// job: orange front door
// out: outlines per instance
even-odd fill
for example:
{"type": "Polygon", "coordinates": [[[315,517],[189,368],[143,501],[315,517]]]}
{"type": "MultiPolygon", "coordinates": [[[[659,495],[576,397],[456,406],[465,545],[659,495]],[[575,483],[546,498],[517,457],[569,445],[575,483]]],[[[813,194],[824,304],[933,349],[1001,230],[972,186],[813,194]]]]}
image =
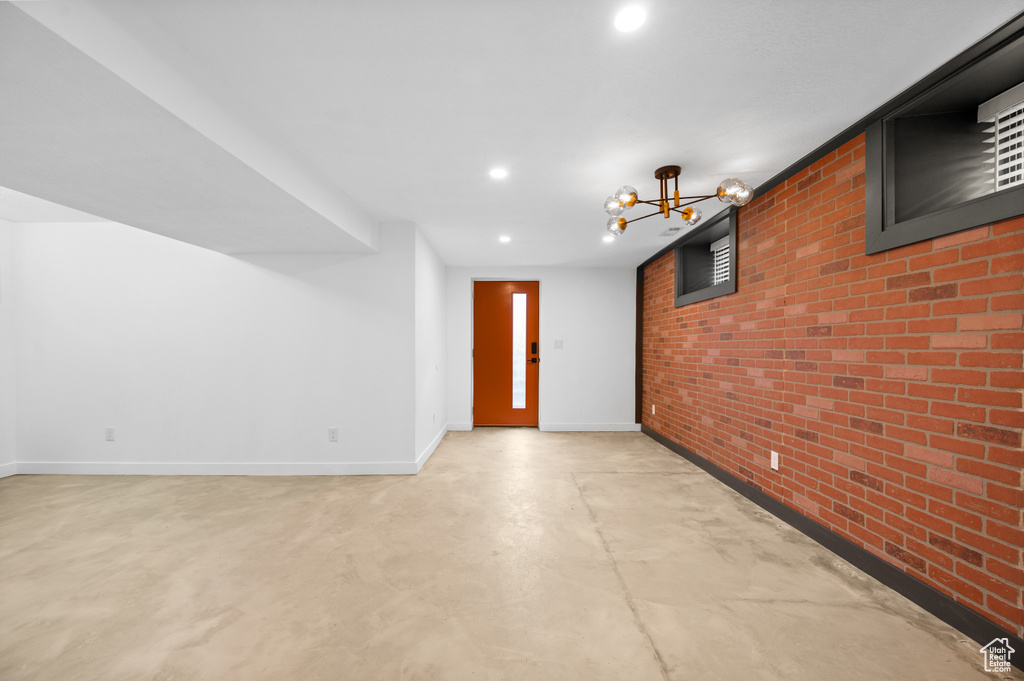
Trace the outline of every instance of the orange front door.
{"type": "Polygon", "coordinates": [[[473,354],[474,396],[473,425],[522,426],[538,426],[538,379],[539,369],[538,338],[539,316],[539,282],[477,281],[474,285],[474,349],[473,354]]]}

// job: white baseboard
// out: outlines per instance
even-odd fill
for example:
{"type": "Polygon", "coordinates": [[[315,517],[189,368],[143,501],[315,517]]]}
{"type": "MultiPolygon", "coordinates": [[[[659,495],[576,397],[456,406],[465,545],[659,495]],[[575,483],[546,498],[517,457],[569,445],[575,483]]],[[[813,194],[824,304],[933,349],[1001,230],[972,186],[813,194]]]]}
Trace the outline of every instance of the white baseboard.
{"type": "Polygon", "coordinates": [[[348,475],[415,475],[438,447],[447,432],[445,426],[419,455],[415,462],[314,462],[260,463],[168,462],[20,462],[0,466],[0,477],[17,474],[56,475],[239,475],[284,476],[323,475],[335,476],[348,475]]]}
{"type": "Polygon", "coordinates": [[[641,424],[629,423],[541,423],[538,430],[545,431],[561,431],[584,432],[618,431],[641,431],[641,424]]]}
{"type": "Polygon", "coordinates": [[[158,462],[154,463],[123,462],[17,462],[17,474],[117,475],[266,475],[287,476],[312,475],[415,475],[418,471],[417,463],[405,462],[265,463],[158,462]]]}
{"type": "MultiPolygon", "coordinates": [[[[641,431],[641,424],[629,423],[541,423],[538,430],[547,431],[591,432],[608,431],[641,431]]],[[[474,428],[472,423],[449,423],[447,427],[448,431],[470,431],[474,428]]]]}
{"type": "Polygon", "coordinates": [[[444,426],[437,435],[416,459],[415,466],[417,474],[421,470],[423,466],[442,441],[448,430],[448,426],[444,426]]]}

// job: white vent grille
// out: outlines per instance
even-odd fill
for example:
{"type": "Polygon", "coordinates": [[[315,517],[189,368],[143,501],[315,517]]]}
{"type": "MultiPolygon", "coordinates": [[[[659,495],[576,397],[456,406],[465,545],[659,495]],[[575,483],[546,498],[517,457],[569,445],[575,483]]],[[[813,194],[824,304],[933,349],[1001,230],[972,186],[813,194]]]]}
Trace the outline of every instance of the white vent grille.
{"type": "Polygon", "coordinates": [[[1002,190],[1024,184],[1024,101],[1002,111],[995,116],[996,150],[996,191],[1002,190]]]}
{"type": "Polygon", "coordinates": [[[1024,82],[1005,91],[978,106],[978,122],[990,124],[984,132],[991,135],[985,141],[988,158],[986,165],[991,164],[993,174],[988,181],[992,183],[994,192],[1024,185],[1024,82]]]}
{"type": "Polygon", "coordinates": [[[728,281],[730,277],[730,246],[729,237],[727,236],[712,243],[710,247],[713,257],[713,264],[712,285],[716,285],[728,281]]]}

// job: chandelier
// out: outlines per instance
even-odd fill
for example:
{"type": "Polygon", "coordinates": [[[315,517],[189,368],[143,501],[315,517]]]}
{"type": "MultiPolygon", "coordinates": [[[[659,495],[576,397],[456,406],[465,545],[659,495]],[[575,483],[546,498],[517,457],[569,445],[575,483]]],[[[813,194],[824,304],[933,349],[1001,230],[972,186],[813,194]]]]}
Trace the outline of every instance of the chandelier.
{"type": "Polygon", "coordinates": [[[605,211],[612,216],[607,223],[607,229],[614,237],[622,234],[629,223],[660,214],[667,219],[673,211],[679,214],[686,225],[696,225],[702,217],[701,210],[691,205],[716,196],[720,201],[739,206],[745,205],[753,199],[753,188],[736,178],[729,178],[720,183],[715,194],[679,197],[678,178],[682,168],[677,165],[659,167],[653,174],[660,183],[660,198],[656,200],[641,200],[636,189],[628,185],[620,187],[613,196],[608,197],[604,204],[605,211]],[[655,212],[629,220],[620,216],[624,212],[637,204],[645,204],[659,208],[655,212]],[[669,180],[674,180],[674,195],[669,198],[668,185],[669,180]]]}

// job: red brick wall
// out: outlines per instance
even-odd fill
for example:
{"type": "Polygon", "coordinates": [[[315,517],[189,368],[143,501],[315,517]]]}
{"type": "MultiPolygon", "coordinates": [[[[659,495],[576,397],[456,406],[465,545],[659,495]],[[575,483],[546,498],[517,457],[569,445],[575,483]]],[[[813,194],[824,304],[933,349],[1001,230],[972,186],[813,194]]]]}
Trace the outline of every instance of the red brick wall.
{"type": "Polygon", "coordinates": [[[1018,218],[868,256],[864,254],[864,144],[862,136],[831,153],[739,212],[738,293],[676,309],[673,304],[674,257],[669,253],[644,269],[643,423],[1017,634],[1023,635],[1022,513],[1024,346],[1024,218],[1018,218]],[[771,449],[781,453],[781,471],[769,469],[771,449]]]}

